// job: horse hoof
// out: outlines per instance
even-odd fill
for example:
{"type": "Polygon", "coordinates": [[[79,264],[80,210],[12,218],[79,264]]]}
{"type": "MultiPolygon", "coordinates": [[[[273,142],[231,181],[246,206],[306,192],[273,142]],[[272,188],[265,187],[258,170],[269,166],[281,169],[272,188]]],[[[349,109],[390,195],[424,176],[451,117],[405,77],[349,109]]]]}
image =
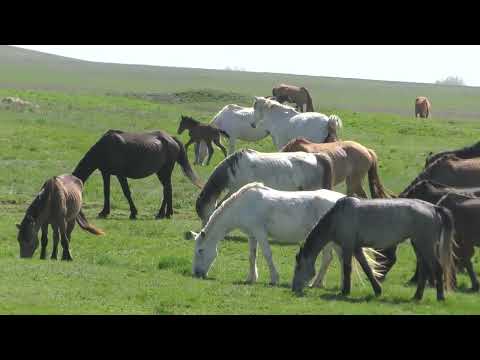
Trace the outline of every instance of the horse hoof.
{"type": "Polygon", "coordinates": [[[98,214],[97,217],[98,218],[102,219],[103,217],[103,219],[107,218],[109,214],[108,213],[104,213],[102,212],[98,214]]]}
{"type": "Polygon", "coordinates": [[[136,220],[137,218],[136,214],[131,214],[129,217],[130,220],[136,220]]]}
{"type": "Polygon", "coordinates": [[[158,220],[165,218],[165,215],[163,214],[157,214],[155,218],[158,220]]]}

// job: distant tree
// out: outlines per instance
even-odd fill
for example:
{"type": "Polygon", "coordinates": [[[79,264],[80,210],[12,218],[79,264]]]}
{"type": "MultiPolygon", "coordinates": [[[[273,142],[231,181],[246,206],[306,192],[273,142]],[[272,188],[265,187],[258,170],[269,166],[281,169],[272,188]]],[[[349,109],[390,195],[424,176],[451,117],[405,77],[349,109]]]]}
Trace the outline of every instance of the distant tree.
{"type": "Polygon", "coordinates": [[[462,78],[461,78],[457,76],[450,76],[442,80],[440,80],[436,81],[436,84],[441,85],[460,86],[464,86],[465,84],[462,78]]]}

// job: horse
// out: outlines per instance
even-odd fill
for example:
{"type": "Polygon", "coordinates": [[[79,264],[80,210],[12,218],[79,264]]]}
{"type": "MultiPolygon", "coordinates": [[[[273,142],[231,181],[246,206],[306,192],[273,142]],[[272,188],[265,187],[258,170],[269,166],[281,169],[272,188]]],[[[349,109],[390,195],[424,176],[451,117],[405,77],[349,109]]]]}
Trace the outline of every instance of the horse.
{"type": "Polygon", "coordinates": [[[196,211],[204,226],[217,205],[217,201],[222,192],[228,190],[228,194],[223,198],[226,199],[243,186],[252,182],[261,182],[268,186],[278,190],[291,191],[298,191],[324,189],[332,189],[332,166],[328,157],[323,154],[311,154],[302,152],[288,153],[264,153],[249,149],[244,149],[231,155],[218,164],[210,176],[196,201],[196,211]]]}
{"type": "Polygon", "coordinates": [[[429,166],[432,162],[446,155],[454,155],[459,158],[464,159],[468,159],[478,157],[480,157],[480,141],[472,145],[465,147],[461,149],[440,152],[436,154],[432,152],[429,153],[426,159],[425,168],[429,166]]]}
{"type": "MultiPolygon", "coordinates": [[[[228,133],[229,137],[228,156],[235,152],[236,139],[246,141],[258,141],[268,136],[268,132],[260,126],[254,128],[250,125],[253,120],[254,107],[244,107],[234,104],[229,104],[220,110],[214,117],[210,124],[228,133]]],[[[195,162],[202,164],[208,153],[208,148],[203,140],[199,145],[195,144],[195,152],[198,156],[195,162]]]]}
{"type": "Polygon", "coordinates": [[[296,110],[303,112],[314,112],[313,102],[308,90],[304,87],[300,87],[284,84],[280,84],[282,85],[272,88],[272,95],[281,103],[287,101],[296,104],[296,110]]]}
{"type": "Polygon", "coordinates": [[[73,175],[85,182],[95,170],[99,169],[103,177],[104,199],[104,205],[102,211],[97,215],[101,218],[106,218],[110,212],[110,175],[117,176],[130,208],[130,219],[135,219],[138,212],[132,200],[127,178],[136,179],[141,179],[156,173],[163,186],[163,200],[156,218],[170,218],[173,213],[171,176],[176,162],[179,163],[185,176],[195,185],[201,189],[202,184],[198,176],[193,170],[188,160],[187,153],[181,141],[163,131],[157,131],[146,133],[134,133],[117,130],[108,130],[88,151],[75,168],[73,175]]]}
{"type": "Polygon", "coordinates": [[[48,225],[52,226],[54,243],[51,258],[56,260],[57,256],[59,237],[61,237],[61,244],[63,249],[62,260],[73,261],[71,254],[69,244],[71,240],[71,234],[74,228],[76,221],[83,230],[96,235],[104,235],[103,231],[90,224],[82,211],[82,198],[83,184],[81,180],[74,176],[66,174],[48,179],[43,185],[40,191],[27,209],[21,224],[17,224],[18,232],[17,238],[20,248],[20,258],[32,258],[38,246],[38,230],[42,230],[40,259],[46,259],[46,250],[48,242],[48,225]]]}
{"type": "MultiPolygon", "coordinates": [[[[406,198],[419,199],[434,204],[443,206],[447,208],[452,212],[454,219],[456,231],[456,242],[458,247],[454,249],[454,253],[459,261],[459,265],[464,266],[469,273],[472,281],[472,291],[478,291],[478,282],[472,274],[472,266],[470,258],[474,255],[473,246],[476,242],[472,234],[472,229],[476,228],[473,218],[478,215],[476,208],[472,207],[463,211],[463,202],[467,199],[476,199],[480,194],[480,188],[454,188],[441,184],[427,180],[422,180],[402,196],[406,198]],[[471,224],[464,222],[468,219],[471,224]]],[[[382,274],[383,279],[396,262],[396,246],[392,248],[379,250],[378,251],[386,260],[383,265],[382,274]]],[[[418,264],[414,275],[409,282],[416,283],[418,278],[418,264]]],[[[433,279],[430,279],[430,284],[434,283],[433,279]]]]}
{"type": "Polygon", "coordinates": [[[427,118],[430,116],[431,108],[431,104],[427,97],[420,96],[415,99],[415,115],[416,119],[419,115],[421,119],[422,118],[427,118]]]}
{"type": "Polygon", "coordinates": [[[194,142],[197,146],[195,149],[195,160],[194,164],[197,164],[197,159],[199,158],[198,149],[198,145],[203,141],[206,145],[209,152],[209,156],[207,162],[208,166],[213,155],[214,150],[211,143],[214,142],[222,151],[225,157],[227,157],[227,153],[225,148],[220,141],[221,134],[228,138],[229,138],[229,134],[223,130],[208,124],[204,124],[190,117],[182,115],[177,133],[180,135],[186,128],[189,132],[190,139],[185,146],[186,151],[188,151],[188,147],[194,142]]]}
{"type": "Polygon", "coordinates": [[[275,147],[279,150],[287,144],[291,140],[298,137],[303,137],[314,142],[320,143],[337,141],[337,135],[338,129],[342,127],[342,120],[336,115],[327,116],[323,114],[311,112],[309,113],[299,113],[289,106],[283,105],[274,100],[268,99],[261,97],[255,97],[254,108],[254,121],[250,124],[254,128],[261,123],[270,134],[275,147]]]}
{"type": "Polygon", "coordinates": [[[454,187],[463,188],[480,187],[480,158],[464,159],[459,158],[453,154],[447,154],[433,161],[425,168],[421,172],[405,189],[402,193],[399,194],[399,197],[404,197],[420,180],[428,180],[454,187]]]}
{"type": "MultiPolygon", "coordinates": [[[[202,278],[206,277],[218,253],[217,248],[218,244],[231,230],[238,229],[248,235],[249,251],[249,271],[246,282],[253,283],[257,281],[258,275],[256,262],[257,250],[257,245],[261,246],[263,254],[269,266],[271,281],[271,285],[279,285],[279,274],[274,264],[268,239],[269,235],[275,242],[285,244],[298,244],[305,239],[309,232],[318,221],[335,203],[339,199],[346,196],[340,193],[328,190],[306,191],[279,191],[266,186],[261,183],[249,183],[241,188],[222,203],[214,212],[203,229],[199,233],[191,232],[195,240],[195,245],[193,261],[193,273],[195,277],[202,278]]],[[[341,264],[342,257],[340,248],[334,244],[330,244],[324,249],[321,267],[313,286],[318,287],[323,286],[323,278],[332,259],[332,247],[336,251],[341,264]]],[[[378,265],[365,253],[373,267],[378,265]]]]}
{"type": "Polygon", "coordinates": [[[351,197],[346,197],[338,200],[334,206],[320,220],[310,233],[297,255],[292,284],[292,291],[300,295],[306,284],[315,274],[314,263],[319,253],[328,242],[332,241],[336,243],[342,248],[344,273],[342,292],[342,296],[350,295],[351,258],[355,256],[369,280],[376,296],[381,295],[382,290],[380,285],[367,262],[361,249],[365,247],[380,248],[388,248],[396,245],[410,238],[413,247],[420,265],[419,280],[414,299],[418,301],[422,299],[426,281],[425,275],[434,275],[436,279],[437,300],[444,301],[444,284],[447,291],[452,289],[454,229],[452,214],[449,210],[420,200],[406,199],[380,199],[362,200],[351,197]]]}
{"type": "Polygon", "coordinates": [[[366,199],[367,196],[362,186],[362,181],[368,173],[369,185],[372,198],[386,198],[391,195],[383,186],[378,175],[378,159],[376,154],[373,150],[353,141],[343,141],[320,144],[311,142],[304,138],[296,138],[287,143],[281,150],[281,152],[294,152],[301,151],[311,153],[323,153],[330,157],[333,169],[333,186],[346,180],[347,188],[347,195],[351,196],[355,194],[366,199]]]}

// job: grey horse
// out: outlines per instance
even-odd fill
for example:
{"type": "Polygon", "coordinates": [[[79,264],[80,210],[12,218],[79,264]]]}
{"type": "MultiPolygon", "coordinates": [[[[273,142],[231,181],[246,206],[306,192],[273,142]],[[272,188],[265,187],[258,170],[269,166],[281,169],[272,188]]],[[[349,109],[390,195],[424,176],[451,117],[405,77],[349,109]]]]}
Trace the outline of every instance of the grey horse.
{"type": "Polygon", "coordinates": [[[454,226],[452,215],[448,209],[419,200],[411,199],[382,199],[362,200],[351,197],[346,197],[339,200],[312,230],[296,257],[296,263],[292,285],[292,290],[298,294],[302,292],[308,281],[312,279],[315,274],[314,263],[319,253],[328,242],[333,241],[341,247],[344,255],[343,260],[344,278],[342,292],[343,297],[350,294],[351,265],[352,255],[357,259],[368,278],[377,297],[381,294],[381,287],[368,264],[362,251],[362,247],[383,248],[389,248],[410,238],[413,247],[419,263],[419,280],[414,300],[422,300],[427,274],[434,274],[437,286],[437,300],[444,300],[444,283],[447,290],[451,289],[454,268],[453,264],[454,226]]]}

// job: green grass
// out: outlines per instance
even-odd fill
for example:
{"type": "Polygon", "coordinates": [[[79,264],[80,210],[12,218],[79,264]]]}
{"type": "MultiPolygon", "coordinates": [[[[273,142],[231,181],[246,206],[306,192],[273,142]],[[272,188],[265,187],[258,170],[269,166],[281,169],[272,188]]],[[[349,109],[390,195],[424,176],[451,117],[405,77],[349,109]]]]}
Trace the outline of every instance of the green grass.
{"type": "MultiPolygon", "coordinates": [[[[195,213],[194,204],[198,191],[182,174],[178,166],[174,169],[173,187],[174,215],[171,220],[153,220],[161,202],[162,190],[157,178],[129,181],[135,203],[139,210],[138,221],[129,220],[128,205],[116,180],[112,179],[112,214],[108,220],[95,219],[103,204],[102,176],[96,171],[86,184],[84,194],[85,212],[90,221],[107,232],[105,237],[95,237],[76,228],[72,237],[72,254],[75,260],[71,263],[38,260],[39,252],[30,260],[19,259],[15,224],[21,220],[25,210],[45,180],[51,176],[70,172],[89,147],[109,128],[133,131],[163,129],[175,134],[181,113],[207,122],[224,104],[232,102],[247,103],[252,94],[264,94],[274,81],[260,83],[261,76],[247,88],[237,84],[228,90],[222,79],[217,85],[206,77],[204,82],[198,81],[207,71],[199,71],[189,83],[181,71],[170,73],[158,88],[148,89],[149,82],[141,76],[128,78],[116,92],[105,85],[118,67],[105,68],[91,85],[96,89],[79,91],[72,79],[76,73],[66,75],[65,88],[49,86],[63,78],[48,79],[31,64],[18,64],[18,68],[30,71],[38,87],[26,83],[28,77],[20,74],[17,83],[11,73],[11,88],[0,88],[0,97],[15,95],[41,105],[37,112],[0,109],[0,313],[5,314],[474,314],[479,313],[478,295],[465,292],[470,285],[467,275],[459,274],[460,291],[448,293],[445,303],[437,303],[433,289],[427,289],[421,303],[410,301],[416,288],[404,285],[413,273],[415,261],[410,245],[406,243],[400,247],[398,262],[383,285],[383,295],[377,299],[363,276],[363,284],[354,279],[351,297],[345,299],[335,296],[339,291],[339,268],[336,259],[327,275],[327,289],[308,289],[304,298],[296,298],[289,289],[297,246],[272,245],[274,260],[280,274],[280,287],[269,287],[269,272],[263,257],[259,254],[259,279],[256,285],[243,285],[248,271],[248,246],[246,236],[238,231],[220,244],[218,257],[206,281],[191,277],[193,243],[183,238],[187,230],[199,231],[200,223],[195,213]],[[151,98],[150,93],[169,94],[151,98]],[[171,89],[168,79],[174,79],[171,89]]],[[[394,110],[404,106],[403,100],[385,92],[381,100],[370,101],[363,93],[363,105],[352,111],[349,97],[344,106],[333,103],[321,108],[324,113],[336,112],[345,122],[341,138],[355,140],[375,150],[379,156],[381,180],[390,189],[398,193],[419,173],[428,152],[460,147],[477,141],[477,123],[464,116],[424,121],[400,115],[394,110]],[[373,103],[392,104],[392,113],[360,110],[373,103]]],[[[224,158],[217,149],[210,166],[195,168],[205,181],[215,165],[224,158]]],[[[270,138],[257,143],[240,143],[238,147],[249,147],[262,151],[274,151],[270,138]]],[[[336,95],[352,93],[357,92],[354,86],[343,88],[339,85],[336,95]]],[[[448,107],[448,101],[437,100],[438,106],[448,107]]],[[[372,85],[371,98],[380,90],[372,85]]],[[[466,94],[459,103],[472,101],[466,94]]],[[[188,138],[185,134],[179,137],[185,142],[188,138]]],[[[193,146],[188,157],[193,160],[193,146]]],[[[478,269],[478,255],[473,265],[478,269]]],[[[372,83],[367,82],[360,86],[369,87],[372,83]]]]}

